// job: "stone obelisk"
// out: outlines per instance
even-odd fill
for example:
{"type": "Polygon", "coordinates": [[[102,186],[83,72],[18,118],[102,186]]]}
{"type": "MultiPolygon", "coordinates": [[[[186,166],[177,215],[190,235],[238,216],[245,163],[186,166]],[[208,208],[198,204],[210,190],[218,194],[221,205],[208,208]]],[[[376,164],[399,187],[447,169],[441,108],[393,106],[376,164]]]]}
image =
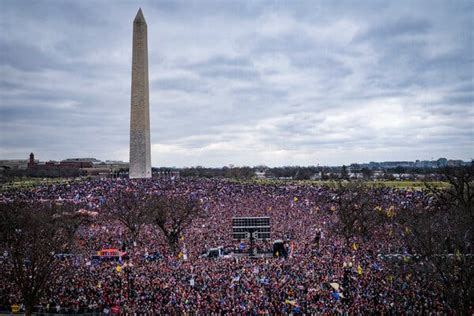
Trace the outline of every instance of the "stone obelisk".
{"type": "Polygon", "coordinates": [[[147,25],[141,9],[140,8],[133,22],[133,44],[132,67],[131,100],[130,139],[130,155],[129,178],[148,178],[152,177],[151,168],[150,131],[149,102],[148,56],[147,39],[147,25]]]}

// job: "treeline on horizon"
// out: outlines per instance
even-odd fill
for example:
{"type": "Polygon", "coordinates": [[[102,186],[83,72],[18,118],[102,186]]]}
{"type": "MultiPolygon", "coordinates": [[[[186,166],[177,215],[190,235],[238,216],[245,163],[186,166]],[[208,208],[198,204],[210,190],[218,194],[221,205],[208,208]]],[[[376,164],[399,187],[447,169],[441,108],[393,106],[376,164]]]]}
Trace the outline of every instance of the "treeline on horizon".
{"type": "MultiPolygon", "coordinates": [[[[389,180],[395,179],[394,175],[398,174],[423,175],[434,180],[438,179],[440,174],[443,172],[443,168],[414,168],[402,167],[390,168],[382,170],[382,174],[375,174],[374,170],[365,167],[356,169],[344,165],[336,167],[316,166],[287,166],[277,167],[257,166],[253,167],[245,166],[236,167],[232,166],[216,167],[205,167],[201,166],[177,168],[175,167],[168,167],[152,168],[154,176],[171,176],[179,173],[179,177],[191,177],[212,178],[217,177],[224,178],[247,179],[256,178],[258,172],[264,173],[264,178],[304,180],[328,180],[349,179],[352,173],[358,173],[362,175],[364,179],[371,179],[375,175],[379,178],[389,180]]],[[[0,178],[3,182],[9,179],[29,177],[34,178],[67,178],[88,176],[83,169],[53,169],[22,169],[3,170],[0,174],[0,178]]],[[[111,177],[128,177],[128,169],[120,169],[111,173],[111,177]]]]}
{"type": "MultiPolygon", "coordinates": [[[[255,177],[257,172],[265,172],[265,178],[291,178],[295,180],[310,180],[316,174],[320,174],[322,180],[327,180],[345,178],[349,177],[350,172],[362,173],[365,178],[370,178],[374,175],[374,171],[368,168],[352,169],[352,170],[345,165],[341,167],[302,166],[294,166],[272,167],[262,166],[250,167],[246,166],[240,167],[228,167],[226,166],[218,168],[204,167],[200,166],[194,167],[176,168],[162,167],[153,169],[154,174],[164,173],[165,174],[170,174],[177,171],[181,177],[201,177],[208,178],[217,177],[246,179],[255,177]]],[[[392,178],[394,174],[400,174],[404,173],[428,175],[441,173],[441,169],[425,168],[413,168],[398,167],[383,170],[387,178],[392,178]]]]}

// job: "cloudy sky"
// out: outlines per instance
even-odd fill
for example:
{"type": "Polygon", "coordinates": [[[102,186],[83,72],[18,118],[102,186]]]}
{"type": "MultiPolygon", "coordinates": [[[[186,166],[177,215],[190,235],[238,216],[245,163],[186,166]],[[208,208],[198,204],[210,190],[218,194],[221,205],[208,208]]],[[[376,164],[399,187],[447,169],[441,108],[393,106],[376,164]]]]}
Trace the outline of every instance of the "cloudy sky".
{"type": "Polygon", "coordinates": [[[427,159],[442,157],[469,160],[474,157],[474,1],[265,1],[51,1],[1,0],[0,5],[0,159],[26,158],[32,150],[40,160],[87,157],[128,161],[132,24],[137,9],[141,6],[148,24],[152,158],[152,166],[295,165],[332,165],[355,162],[427,159]]]}

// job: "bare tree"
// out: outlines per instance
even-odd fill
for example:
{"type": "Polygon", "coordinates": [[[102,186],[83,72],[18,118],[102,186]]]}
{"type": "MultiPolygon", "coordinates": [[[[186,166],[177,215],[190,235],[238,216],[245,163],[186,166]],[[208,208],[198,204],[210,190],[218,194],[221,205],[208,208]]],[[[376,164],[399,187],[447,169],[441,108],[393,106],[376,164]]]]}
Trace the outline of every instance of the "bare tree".
{"type": "Polygon", "coordinates": [[[376,211],[378,191],[369,187],[361,182],[355,181],[347,183],[338,182],[335,194],[332,202],[336,204],[334,211],[337,218],[336,224],[333,228],[336,233],[344,237],[348,246],[356,238],[367,240],[372,232],[380,222],[380,214],[376,211]]]}
{"type": "Polygon", "coordinates": [[[341,171],[341,179],[344,180],[349,180],[349,173],[346,165],[343,165],[341,171]]]}
{"type": "Polygon", "coordinates": [[[474,244],[473,235],[474,224],[473,207],[473,166],[464,168],[448,168],[444,169],[444,176],[450,186],[446,189],[429,185],[425,197],[408,206],[396,214],[396,223],[403,242],[418,259],[411,262],[409,268],[414,269],[418,273],[422,273],[429,279],[440,285],[444,292],[444,299],[457,314],[468,314],[474,300],[474,267],[473,248],[474,244]]]}
{"type": "Polygon", "coordinates": [[[178,253],[178,248],[179,238],[186,228],[191,224],[194,219],[202,214],[200,203],[196,200],[191,198],[179,196],[168,197],[166,196],[157,196],[155,195],[148,200],[148,209],[150,213],[152,223],[156,225],[164,235],[170,248],[173,253],[178,253]]]}
{"type": "Polygon", "coordinates": [[[127,229],[133,242],[138,241],[140,231],[147,222],[147,216],[148,212],[147,205],[148,196],[144,191],[136,190],[132,190],[128,191],[123,191],[117,192],[107,199],[105,206],[106,211],[105,215],[117,220],[121,222],[127,229]]]}
{"type": "Polygon", "coordinates": [[[49,203],[39,203],[13,202],[11,203],[0,203],[0,250],[4,255],[3,264],[0,270],[3,280],[7,280],[21,293],[26,309],[26,314],[31,315],[34,305],[38,302],[47,286],[49,278],[54,274],[61,273],[59,261],[56,257],[57,254],[72,251],[75,231],[86,216],[76,212],[76,207],[69,204],[60,205],[49,203]]]}
{"type": "Polygon", "coordinates": [[[428,192],[436,198],[439,204],[443,205],[447,208],[454,210],[457,216],[461,216],[462,222],[466,224],[472,239],[472,230],[474,226],[474,163],[469,166],[453,168],[455,167],[445,167],[442,172],[443,177],[449,183],[449,188],[445,190],[438,186],[434,186],[428,182],[425,183],[428,189],[428,192]]]}

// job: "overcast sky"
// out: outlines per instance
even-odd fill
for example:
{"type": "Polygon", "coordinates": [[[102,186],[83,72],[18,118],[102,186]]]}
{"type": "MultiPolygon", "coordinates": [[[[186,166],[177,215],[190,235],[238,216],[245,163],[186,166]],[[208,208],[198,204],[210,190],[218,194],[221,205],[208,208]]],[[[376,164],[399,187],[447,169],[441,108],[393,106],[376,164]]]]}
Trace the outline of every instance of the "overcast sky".
{"type": "Polygon", "coordinates": [[[129,161],[129,134],[132,22],[138,9],[142,7],[148,26],[152,166],[295,165],[332,165],[355,162],[427,159],[442,157],[469,160],[474,157],[474,17],[474,1],[151,1],[45,1],[1,0],[0,8],[0,159],[26,158],[32,150],[40,160],[86,157],[129,161]]]}

